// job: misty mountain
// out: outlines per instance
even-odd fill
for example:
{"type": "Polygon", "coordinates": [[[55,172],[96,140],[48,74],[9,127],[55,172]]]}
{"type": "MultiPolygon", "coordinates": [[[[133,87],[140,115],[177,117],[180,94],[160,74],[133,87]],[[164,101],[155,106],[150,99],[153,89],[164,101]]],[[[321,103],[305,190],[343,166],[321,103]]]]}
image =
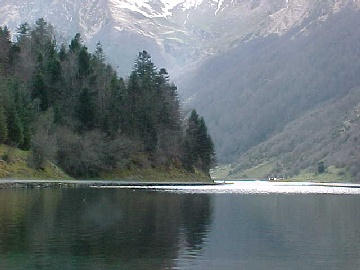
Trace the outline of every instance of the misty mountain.
{"type": "Polygon", "coordinates": [[[223,160],[231,160],[245,152],[255,145],[264,141],[283,129],[286,123],[290,122],[321,103],[333,98],[339,98],[347,94],[352,88],[360,85],[360,63],[359,59],[360,29],[360,13],[356,10],[348,8],[331,16],[328,20],[311,25],[307,28],[298,27],[281,36],[274,35],[241,44],[236,48],[224,54],[216,56],[208,60],[189,77],[182,82],[182,88],[189,99],[190,106],[196,106],[209,122],[210,129],[214,136],[218,152],[223,160]]]}
{"type": "Polygon", "coordinates": [[[165,66],[175,72],[181,72],[184,66],[200,62],[209,56],[218,54],[236,46],[241,42],[274,34],[280,35],[310,19],[326,18],[327,15],[334,13],[353,0],[329,0],[325,1],[301,0],[147,0],[62,0],[2,0],[0,7],[0,25],[7,24],[12,31],[22,22],[32,22],[41,17],[55,25],[63,39],[67,41],[71,39],[74,32],[80,32],[84,40],[90,48],[94,48],[95,44],[101,40],[105,49],[112,57],[111,61],[123,75],[133,63],[133,55],[144,49],[151,52],[154,60],[161,66],[165,66]]]}
{"type": "Polygon", "coordinates": [[[307,112],[300,117],[289,123],[279,132],[264,142],[252,148],[244,154],[234,163],[229,172],[229,177],[246,177],[247,170],[253,168],[261,168],[263,174],[258,177],[265,177],[269,175],[297,175],[305,170],[315,172],[320,161],[324,162],[326,167],[333,166],[338,173],[340,179],[346,176],[345,174],[350,174],[349,179],[357,182],[360,176],[359,161],[360,157],[359,153],[360,117],[360,87],[351,89],[346,95],[340,98],[333,98],[326,102],[321,104],[314,109],[307,112]]]}

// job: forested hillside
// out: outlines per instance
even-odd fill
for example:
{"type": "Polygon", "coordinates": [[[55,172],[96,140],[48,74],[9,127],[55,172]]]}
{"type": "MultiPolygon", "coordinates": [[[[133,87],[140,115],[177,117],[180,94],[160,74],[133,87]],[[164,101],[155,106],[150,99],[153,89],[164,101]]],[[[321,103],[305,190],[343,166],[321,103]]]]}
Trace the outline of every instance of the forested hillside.
{"type": "Polygon", "coordinates": [[[339,98],[347,94],[349,90],[360,85],[360,53],[359,49],[360,41],[360,12],[352,9],[345,9],[324,21],[319,21],[308,28],[299,27],[282,36],[270,36],[266,38],[260,38],[240,45],[228,53],[211,58],[189,76],[183,78],[181,85],[190,101],[190,106],[195,106],[207,121],[217,147],[217,152],[220,162],[232,162],[252,147],[266,140],[283,129],[285,125],[322,103],[335,97],[339,98]]]}
{"type": "Polygon", "coordinates": [[[215,160],[214,148],[203,119],[194,110],[188,120],[183,120],[176,86],[170,82],[166,69],[157,69],[146,51],[140,52],[128,79],[119,78],[113,68],[106,63],[106,58],[100,42],[94,53],[89,53],[87,47],[82,43],[80,35],[76,34],[69,45],[57,44],[54,35],[54,28],[40,18],[31,28],[27,23],[19,26],[16,36],[16,41],[11,41],[10,33],[6,27],[0,28],[0,142],[25,150],[32,150],[28,164],[37,169],[42,169],[45,162],[50,161],[56,164],[70,175],[77,178],[96,177],[116,171],[120,172],[137,168],[155,168],[183,170],[192,173],[199,171],[207,175],[215,160]]]}
{"type": "Polygon", "coordinates": [[[334,99],[320,105],[315,109],[308,112],[305,115],[286,125],[284,129],[272,138],[261,144],[250,149],[247,153],[243,154],[237,162],[229,171],[230,177],[238,177],[242,178],[252,176],[253,173],[257,173],[256,177],[276,176],[295,177],[300,174],[303,177],[320,178],[324,173],[324,181],[336,180],[339,181],[343,180],[359,182],[360,176],[360,169],[359,165],[360,155],[359,143],[360,129],[360,87],[352,89],[345,97],[334,99]]]}
{"type": "Polygon", "coordinates": [[[239,44],[236,48],[226,54],[215,56],[193,72],[191,76],[185,78],[182,87],[189,98],[189,106],[196,106],[206,119],[213,136],[220,162],[233,164],[232,173],[237,176],[242,175],[244,168],[254,167],[264,162],[263,156],[267,156],[266,161],[274,160],[281,154],[285,161],[295,163],[285,165],[286,169],[280,171],[274,164],[266,171],[269,175],[272,170],[295,174],[303,169],[314,169],[321,160],[328,156],[327,166],[341,166],[357,175],[353,163],[360,160],[352,155],[347,155],[339,140],[328,140],[328,135],[318,133],[317,129],[326,130],[331,134],[335,133],[341,123],[347,116],[345,110],[334,114],[330,109],[335,101],[343,101],[343,108],[353,109],[355,104],[344,105],[352,100],[344,98],[360,86],[360,30],[359,10],[351,8],[345,8],[323,20],[319,20],[305,27],[301,25],[281,36],[270,36],[239,44]],[[308,115],[321,108],[328,111],[319,118],[312,118],[311,123],[308,115]],[[299,160],[299,153],[293,149],[307,145],[309,152],[304,149],[299,160]],[[276,140],[276,151],[268,147],[276,140]],[[342,156],[343,162],[334,162],[336,157],[342,156]],[[302,130],[293,128],[300,123],[304,126],[302,130]],[[258,146],[264,142],[265,148],[258,146]],[[325,148],[328,154],[322,153],[325,148]],[[198,89],[194,93],[191,89],[198,89]],[[254,163],[249,165],[249,160],[254,163]],[[309,136],[305,136],[305,131],[309,136]]]}

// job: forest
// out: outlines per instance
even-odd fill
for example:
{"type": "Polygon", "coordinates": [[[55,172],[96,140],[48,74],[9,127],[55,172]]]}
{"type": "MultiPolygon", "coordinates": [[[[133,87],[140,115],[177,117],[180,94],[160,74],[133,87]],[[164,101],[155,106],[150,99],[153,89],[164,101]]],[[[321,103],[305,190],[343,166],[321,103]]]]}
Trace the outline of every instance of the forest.
{"type": "MultiPolygon", "coordinates": [[[[76,34],[69,44],[57,44],[54,26],[39,18],[33,26],[26,23],[19,26],[13,36],[6,26],[0,28],[0,143],[31,152],[28,161],[29,166],[41,170],[46,162],[52,162],[74,178],[97,177],[103,172],[133,168],[175,168],[192,173],[198,171],[209,176],[209,170],[215,163],[215,149],[204,120],[195,110],[188,112],[183,112],[176,87],[170,80],[165,68],[157,68],[146,51],[140,52],[134,63],[133,69],[127,78],[120,78],[113,67],[108,64],[100,42],[97,45],[95,52],[90,53],[81,38],[80,34],[76,34]]],[[[3,161],[9,159],[4,156],[3,161]]]]}

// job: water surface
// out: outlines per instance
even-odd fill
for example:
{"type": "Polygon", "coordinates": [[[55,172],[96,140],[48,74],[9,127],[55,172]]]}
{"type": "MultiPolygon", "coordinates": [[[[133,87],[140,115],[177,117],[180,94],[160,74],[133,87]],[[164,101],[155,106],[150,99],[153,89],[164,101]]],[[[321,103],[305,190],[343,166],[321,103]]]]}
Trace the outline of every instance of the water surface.
{"type": "Polygon", "coordinates": [[[0,190],[0,269],[216,269],[360,269],[360,198],[355,188],[348,188],[340,192],[237,192],[231,193],[204,191],[204,187],[192,189],[178,187],[173,189],[162,190],[112,189],[93,189],[89,188],[69,189],[56,189],[0,190]]]}

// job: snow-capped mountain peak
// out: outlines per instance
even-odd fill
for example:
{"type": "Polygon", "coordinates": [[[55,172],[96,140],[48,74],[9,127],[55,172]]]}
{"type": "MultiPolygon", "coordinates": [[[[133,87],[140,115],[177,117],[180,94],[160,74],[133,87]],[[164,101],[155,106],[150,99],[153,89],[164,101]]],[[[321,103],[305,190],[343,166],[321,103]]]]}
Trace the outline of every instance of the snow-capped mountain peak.
{"type": "MultiPolygon", "coordinates": [[[[125,9],[130,11],[139,13],[146,17],[150,18],[157,17],[168,17],[173,15],[172,11],[176,8],[182,9],[182,11],[190,9],[195,8],[201,4],[205,0],[109,0],[110,4],[117,9],[125,9]]],[[[223,0],[219,0],[220,2],[223,0]]]]}
{"type": "Polygon", "coordinates": [[[154,54],[154,50],[159,53],[167,66],[180,66],[226,50],[235,46],[243,41],[272,34],[282,35],[296,26],[325,19],[330,15],[348,6],[360,7],[360,0],[60,0],[0,0],[0,25],[6,24],[13,30],[21,23],[26,21],[32,23],[38,18],[42,17],[56,26],[60,33],[68,38],[79,31],[90,47],[100,40],[104,43],[105,49],[112,52],[119,49],[118,43],[122,42],[128,51],[127,55],[136,54],[136,50],[147,49],[154,54]]]}

